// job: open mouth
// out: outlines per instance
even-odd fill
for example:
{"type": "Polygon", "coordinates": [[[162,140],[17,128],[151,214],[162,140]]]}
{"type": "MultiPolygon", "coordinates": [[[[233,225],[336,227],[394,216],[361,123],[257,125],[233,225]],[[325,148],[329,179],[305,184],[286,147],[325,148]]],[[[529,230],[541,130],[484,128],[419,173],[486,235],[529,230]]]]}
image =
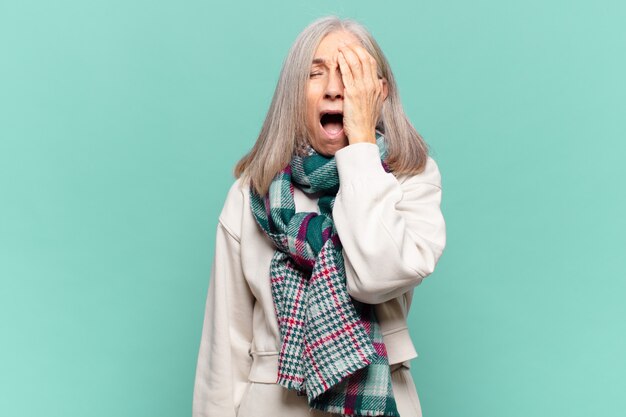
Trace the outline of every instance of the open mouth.
{"type": "Polygon", "coordinates": [[[326,112],[321,115],[320,122],[322,128],[326,133],[330,137],[336,137],[342,133],[343,129],[343,115],[340,113],[332,113],[326,112]]]}

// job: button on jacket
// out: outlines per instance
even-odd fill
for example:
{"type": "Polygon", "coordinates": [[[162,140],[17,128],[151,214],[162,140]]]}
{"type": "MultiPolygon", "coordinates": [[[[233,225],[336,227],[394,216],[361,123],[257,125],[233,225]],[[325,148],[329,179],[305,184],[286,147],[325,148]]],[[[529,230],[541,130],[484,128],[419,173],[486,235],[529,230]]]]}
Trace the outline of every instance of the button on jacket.
{"type": "MultiPolygon", "coordinates": [[[[416,175],[394,175],[385,171],[381,164],[378,146],[372,143],[356,143],[338,150],[335,154],[340,183],[332,214],[342,244],[348,293],[356,300],[376,305],[376,311],[386,347],[390,364],[407,363],[417,355],[406,325],[414,288],[432,272],[444,249],[446,240],[445,222],[441,210],[441,176],[436,162],[429,156],[424,171],[416,175]]],[[[271,259],[276,248],[256,223],[250,208],[249,187],[238,178],[229,190],[217,226],[214,261],[212,266],[197,364],[193,401],[193,417],[234,417],[249,382],[276,383],[280,335],[272,298],[269,272],[271,259]]],[[[317,197],[303,193],[299,188],[293,187],[296,211],[318,212],[317,197]]]]}

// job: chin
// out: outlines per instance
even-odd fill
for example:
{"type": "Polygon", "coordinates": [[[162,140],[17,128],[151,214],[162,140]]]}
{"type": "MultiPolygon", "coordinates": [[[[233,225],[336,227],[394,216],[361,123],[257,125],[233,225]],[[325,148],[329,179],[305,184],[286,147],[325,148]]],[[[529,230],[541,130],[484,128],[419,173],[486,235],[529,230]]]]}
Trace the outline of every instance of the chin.
{"type": "Polygon", "coordinates": [[[326,144],[326,145],[321,147],[317,146],[313,146],[314,149],[320,154],[327,157],[332,157],[339,150],[343,148],[348,145],[348,141],[346,140],[345,142],[337,143],[326,144]]]}

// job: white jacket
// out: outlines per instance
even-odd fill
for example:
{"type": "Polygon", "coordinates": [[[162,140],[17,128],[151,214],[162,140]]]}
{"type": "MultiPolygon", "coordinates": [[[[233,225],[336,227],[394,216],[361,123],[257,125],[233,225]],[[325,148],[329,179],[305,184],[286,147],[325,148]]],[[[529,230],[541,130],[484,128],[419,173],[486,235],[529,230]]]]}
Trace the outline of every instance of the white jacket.
{"type": "MultiPolygon", "coordinates": [[[[429,157],[424,172],[418,175],[396,177],[382,168],[377,144],[359,143],[341,148],[335,155],[340,182],[333,209],[333,217],[343,248],[348,293],[355,299],[377,305],[376,311],[391,365],[417,357],[406,323],[414,287],[433,271],[444,249],[446,240],[445,222],[440,209],[441,197],[441,177],[436,162],[429,157]]],[[[276,383],[280,335],[272,298],[269,274],[270,261],[276,249],[256,223],[249,205],[249,187],[237,179],[229,191],[219,218],[215,246],[215,253],[209,285],[193,395],[193,417],[234,417],[249,381],[276,383]]],[[[293,187],[296,211],[319,211],[316,199],[293,187]]]]}

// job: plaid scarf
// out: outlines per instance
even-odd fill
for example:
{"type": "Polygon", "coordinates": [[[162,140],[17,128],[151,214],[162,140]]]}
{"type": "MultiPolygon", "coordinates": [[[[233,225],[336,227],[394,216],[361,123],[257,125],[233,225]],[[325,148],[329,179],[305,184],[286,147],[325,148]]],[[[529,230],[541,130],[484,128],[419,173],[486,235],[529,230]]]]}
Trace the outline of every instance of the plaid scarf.
{"type": "MultiPolygon", "coordinates": [[[[352,299],[347,291],[342,247],[332,219],[332,209],[339,186],[339,179],[335,159],[322,156],[309,146],[305,157],[294,155],[291,161],[272,181],[267,195],[263,198],[251,190],[251,208],[257,222],[277,248],[270,265],[271,288],[281,336],[277,383],[302,395],[306,394],[310,408],[348,416],[399,416],[392,390],[390,370],[386,350],[375,313],[374,306],[352,299]],[[307,194],[319,193],[318,206],[321,212],[295,212],[294,185],[307,194]]],[[[377,132],[376,139],[384,169],[390,171],[384,161],[386,150],[383,136],[377,132]]]]}

